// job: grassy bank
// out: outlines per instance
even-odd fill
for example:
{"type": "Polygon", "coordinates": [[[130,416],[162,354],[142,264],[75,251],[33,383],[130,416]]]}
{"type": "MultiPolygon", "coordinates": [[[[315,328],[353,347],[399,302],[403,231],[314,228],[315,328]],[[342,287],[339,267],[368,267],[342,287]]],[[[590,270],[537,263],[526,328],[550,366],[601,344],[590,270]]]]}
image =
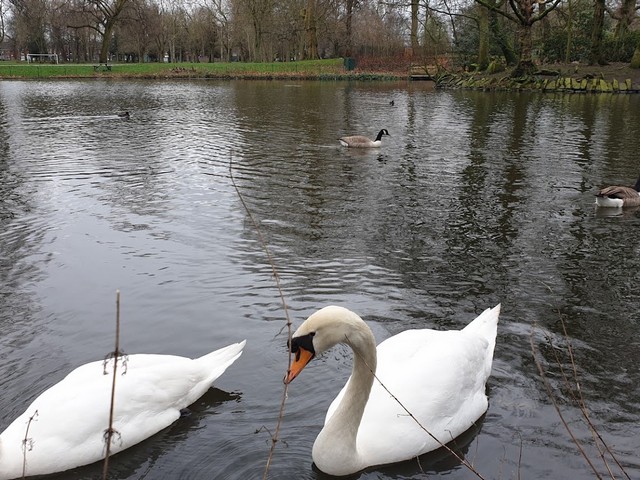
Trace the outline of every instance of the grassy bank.
{"type": "Polygon", "coordinates": [[[233,79],[241,78],[264,79],[278,78],[305,79],[349,79],[372,80],[406,78],[406,75],[385,72],[377,73],[365,73],[356,71],[348,71],[344,68],[342,59],[331,59],[289,62],[257,63],[181,63],[177,64],[163,63],[153,63],[109,64],[108,69],[103,65],[93,64],[28,64],[24,62],[0,62],[0,78],[9,79],[98,78],[148,78],[152,79],[169,78],[210,78],[233,79]]]}
{"type": "MultiPolygon", "coordinates": [[[[133,63],[109,64],[107,69],[104,65],[92,64],[30,64],[23,62],[0,62],[0,79],[108,78],[137,78],[156,79],[179,78],[246,79],[339,80],[406,80],[416,67],[419,71],[423,66],[418,66],[404,70],[397,65],[364,63],[352,71],[345,70],[343,59],[336,59],[287,62],[257,63],[224,62],[210,63],[133,63]]],[[[512,79],[508,71],[494,73],[482,72],[440,72],[435,78],[438,88],[459,89],[558,92],[583,93],[640,93],[640,69],[632,69],[626,64],[617,63],[603,66],[594,66],[573,64],[563,65],[540,65],[538,73],[524,78],[512,79]]]]}

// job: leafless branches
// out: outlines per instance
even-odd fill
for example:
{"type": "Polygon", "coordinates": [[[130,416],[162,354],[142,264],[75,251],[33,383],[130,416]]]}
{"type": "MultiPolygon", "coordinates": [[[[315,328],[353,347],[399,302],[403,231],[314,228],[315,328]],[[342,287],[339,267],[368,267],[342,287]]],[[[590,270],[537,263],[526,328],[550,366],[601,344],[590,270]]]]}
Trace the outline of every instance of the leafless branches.
{"type": "MultiPolygon", "coordinates": [[[[559,369],[563,387],[568,393],[574,405],[578,408],[583,420],[591,434],[594,446],[609,478],[613,479],[617,478],[612,466],[616,465],[621,475],[630,480],[629,476],[613,452],[597,430],[590,417],[589,411],[582,393],[577,365],[573,350],[562,314],[558,310],[558,314],[563,333],[564,341],[566,345],[566,353],[569,359],[570,371],[566,371],[559,353],[561,349],[554,345],[551,335],[545,334],[545,338],[552,349],[554,363],[559,369]]],[[[540,352],[535,343],[534,336],[536,325],[534,324],[530,337],[531,352],[545,389],[564,427],[580,454],[586,461],[596,478],[602,479],[603,477],[596,465],[594,459],[590,457],[565,416],[559,404],[558,399],[543,363],[540,352]]]]}

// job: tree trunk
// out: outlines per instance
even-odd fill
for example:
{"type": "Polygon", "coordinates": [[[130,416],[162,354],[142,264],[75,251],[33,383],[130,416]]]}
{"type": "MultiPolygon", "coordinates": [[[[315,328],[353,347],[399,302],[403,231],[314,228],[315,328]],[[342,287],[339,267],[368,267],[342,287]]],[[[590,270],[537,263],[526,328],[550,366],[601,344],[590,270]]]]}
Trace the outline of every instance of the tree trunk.
{"type": "Polygon", "coordinates": [[[594,11],[594,20],[591,35],[591,45],[589,59],[589,64],[592,65],[598,64],[602,65],[606,64],[602,56],[602,44],[604,20],[605,8],[605,0],[595,0],[594,11]]]}
{"type": "Polygon", "coordinates": [[[491,10],[488,12],[489,16],[489,27],[492,34],[498,44],[507,65],[512,66],[516,65],[518,61],[518,58],[514,49],[499,20],[498,15],[495,11],[491,10]]]}
{"type": "Polygon", "coordinates": [[[105,25],[105,29],[103,35],[103,39],[100,52],[99,63],[107,63],[109,52],[111,40],[115,24],[115,17],[107,21],[105,25]]]}
{"type": "Polygon", "coordinates": [[[488,47],[489,41],[488,37],[489,29],[489,20],[487,7],[479,6],[479,37],[478,60],[478,68],[482,71],[486,70],[489,64],[488,47]]]}
{"type": "Polygon", "coordinates": [[[534,22],[533,11],[534,13],[535,0],[519,0],[519,12],[520,10],[518,29],[518,37],[520,53],[518,63],[512,74],[513,77],[521,77],[529,75],[535,72],[536,68],[533,61],[533,51],[532,28],[534,22]]]}
{"type": "Polygon", "coordinates": [[[518,63],[516,67],[512,73],[512,77],[523,77],[531,74],[535,72],[536,68],[534,63],[532,54],[533,50],[532,45],[532,26],[528,23],[521,23],[519,26],[518,32],[520,48],[520,55],[518,63]]]}
{"type": "Polygon", "coordinates": [[[410,38],[411,42],[412,56],[416,56],[418,54],[419,46],[418,38],[419,10],[419,5],[418,0],[411,0],[411,29],[410,38]]]}
{"type": "Polygon", "coordinates": [[[613,15],[617,22],[614,34],[615,40],[620,40],[629,32],[630,26],[635,19],[635,12],[636,0],[623,0],[617,12],[613,15]]]}
{"type": "Polygon", "coordinates": [[[254,16],[254,24],[253,22],[254,30],[254,51],[252,61],[258,61],[262,60],[262,29],[261,25],[258,20],[254,16]]]}
{"type": "Polygon", "coordinates": [[[573,23],[574,19],[573,14],[573,7],[572,0],[568,0],[567,13],[568,17],[566,30],[567,34],[567,41],[565,47],[565,63],[570,63],[572,46],[573,40],[573,23]]]}
{"type": "Polygon", "coordinates": [[[631,68],[639,69],[640,67],[640,42],[638,42],[634,51],[634,52],[630,65],[631,68]]]}
{"type": "Polygon", "coordinates": [[[316,6],[315,4],[316,0],[307,0],[307,4],[305,12],[305,18],[306,42],[305,48],[303,51],[304,58],[311,59],[318,59],[318,53],[317,32],[316,23],[316,6]]]}
{"type": "Polygon", "coordinates": [[[355,0],[346,0],[346,38],[345,57],[352,57],[352,19],[353,11],[355,0]]]}

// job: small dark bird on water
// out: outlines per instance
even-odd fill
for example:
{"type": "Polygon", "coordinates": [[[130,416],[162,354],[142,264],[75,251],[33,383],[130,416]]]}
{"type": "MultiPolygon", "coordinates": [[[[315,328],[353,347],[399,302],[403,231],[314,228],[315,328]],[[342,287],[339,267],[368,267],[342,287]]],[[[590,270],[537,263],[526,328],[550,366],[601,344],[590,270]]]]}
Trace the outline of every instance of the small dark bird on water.
{"type": "Polygon", "coordinates": [[[389,104],[391,105],[389,106],[394,106],[395,104],[394,100],[391,100],[389,104]]]}
{"type": "Polygon", "coordinates": [[[119,112],[118,117],[125,119],[130,119],[130,115],[128,111],[124,111],[126,112],[120,113],[119,112]]]}

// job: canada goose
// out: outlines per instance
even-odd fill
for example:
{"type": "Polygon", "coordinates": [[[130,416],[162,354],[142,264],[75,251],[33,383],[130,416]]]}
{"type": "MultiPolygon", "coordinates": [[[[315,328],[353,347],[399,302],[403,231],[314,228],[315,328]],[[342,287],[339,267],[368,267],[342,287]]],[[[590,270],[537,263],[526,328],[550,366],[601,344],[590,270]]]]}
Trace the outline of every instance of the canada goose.
{"type": "Polygon", "coordinates": [[[339,138],[340,144],[347,147],[358,148],[375,148],[381,146],[381,139],[383,135],[389,136],[389,132],[385,129],[381,129],[378,134],[375,140],[372,140],[367,137],[358,135],[354,136],[348,136],[339,138]]]}
{"type": "MultiPolygon", "coordinates": [[[[102,460],[105,454],[105,432],[109,426],[109,418],[113,376],[104,374],[105,361],[97,361],[80,366],[36,398],[28,408],[0,434],[0,480],[23,478],[23,465],[27,476],[55,473],[102,460]],[[27,435],[32,446],[24,450],[24,440],[27,435]]],[[[116,433],[109,453],[114,454],[142,441],[170,425],[180,417],[180,411],[192,404],[204,394],[218,377],[241,355],[245,341],[241,341],[195,359],[177,356],[140,354],[129,355],[118,368],[112,425],[116,433]]],[[[113,373],[113,359],[107,366],[113,373]]]]}
{"type": "Polygon", "coordinates": [[[624,207],[635,207],[640,206],[640,176],[633,187],[623,186],[609,186],[602,189],[596,194],[596,205],[599,207],[613,207],[617,208],[624,207]]]}
{"type": "Polygon", "coordinates": [[[425,329],[404,331],[385,340],[376,348],[374,336],[370,329],[358,315],[345,308],[334,306],[325,307],[310,316],[292,336],[291,351],[295,355],[284,382],[291,382],[312,358],[339,343],[349,345],[354,352],[352,375],[328,409],[324,427],[317,437],[312,449],[312,459],[320,470],[331,475],[345,475],[357,472],[367,467],[403,461],[436,449],[468,430],[489,408],[484,386],[491,371],[500,305],[492,309],[488,309],[461,330],[440,331],[425,329]],[[394,395],[421,424],[416,423],[388,392],[394,395]],[[432,438],[420,425],[437,438],[432,438]],[[374,370],[378,381],[374,381],[374,370]]]}

